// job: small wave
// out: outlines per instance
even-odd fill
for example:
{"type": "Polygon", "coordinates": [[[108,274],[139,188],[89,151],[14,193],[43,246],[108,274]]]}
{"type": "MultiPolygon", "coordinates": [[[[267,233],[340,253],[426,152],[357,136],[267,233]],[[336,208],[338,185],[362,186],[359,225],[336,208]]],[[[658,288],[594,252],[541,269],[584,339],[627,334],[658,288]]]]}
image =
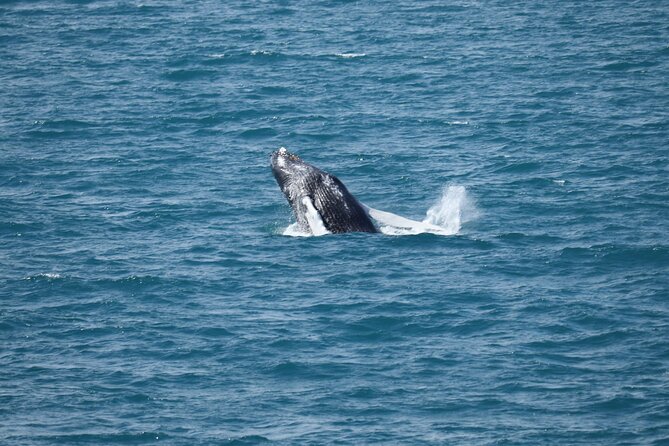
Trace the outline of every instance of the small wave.
{"type": "Polygon", "coordinates": [[[365,57],[367,53],[336,53],[335,56],[346,59],[357,58],[365,57]]]}
{"type": "Polygon", "coordinates": [[[252,50],[250,53],[251,56],[275,56],[278,54],[277,53],[267,50],[252,50]]]}
{"type": "Polygon", "coordinates": [[[25,278],[25,280],[35,281],[40,280],[44,280],[51,281],[61,279],[64,277],[60,274],[56,273],[40,273],[38,274],[32,275],[25,278]]]}
{"type": "Polygon", "coordinates": [[[211,70],[195,69],[181,69],[179,70],[175,70],[165,73],[164,76],[168,80],[177,82],[194,80],[202,78],[210,78],[217,75],[216,71],[211,70]]]}
{"type": "Polygon", "coordinates": [[[272,128],[268,127],[264,127],[260,128],[249,129],[242,132],[238,135],[242,138],[255,140],[256,139],[264,139],[273,137],[277,135],[277,131],[272,128]]]}
{"type": "Polygon", "coordinates": [[[239,446],[252,445],[256,445],[262,443],[270,442],[269,438],[259,435],[245,435],[240,437],[235,438],[231,437],[223,441],[222,445],[228,445],[233,446],[231,445],[239,446]]]}
{"type": "MultiPolygon", "coordinates": [[[[71,434],[45,435],[37,437],[47,441],[48,444],[109,444],[113,443],[117,444],[130,443],[145,443],[151,441],[169,439],[168,435],[158,432],[148,432],[142,431],[137,433],[131,432],[111,432],[89,433],[71,434]]],[[[25,437],[16,437],[22,439],[25,437]]],[[[17,442],[19,445],[21,442],[17,442]]]]}
{"type": "Polygon", "coordinates": [[[54,120],[37,120],[33,121],[33,125],[49,129],[61,130],[78,129],[95,127],[96,125],[93,123],[85,121],[73,119],[58,119],[54,120]]]}

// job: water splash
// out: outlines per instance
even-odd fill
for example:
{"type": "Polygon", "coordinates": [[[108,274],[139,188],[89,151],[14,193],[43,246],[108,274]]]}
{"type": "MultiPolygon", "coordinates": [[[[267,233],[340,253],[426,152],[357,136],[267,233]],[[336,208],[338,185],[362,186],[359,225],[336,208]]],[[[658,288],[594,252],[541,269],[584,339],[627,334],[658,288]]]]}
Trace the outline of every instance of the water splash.
{"type": "Polygon", "coordinates": [[[441,227],[447,232],[451,234],[457,234],[460,230],[463,224],[478,218],[480,213],[476,207],[475,202],[467,193],[466,188],[460,185],[451,185],[444,189],[438,202],[433,205],[427,212],[426,217],[423,222],[441,227]]]}
{"type": "Polygon", "coordinates": [[[286,227],[281,234],[285,236],[296,237],[310,237],[314,235],[307,231],[306,231],[296,222],[286,227]]]}

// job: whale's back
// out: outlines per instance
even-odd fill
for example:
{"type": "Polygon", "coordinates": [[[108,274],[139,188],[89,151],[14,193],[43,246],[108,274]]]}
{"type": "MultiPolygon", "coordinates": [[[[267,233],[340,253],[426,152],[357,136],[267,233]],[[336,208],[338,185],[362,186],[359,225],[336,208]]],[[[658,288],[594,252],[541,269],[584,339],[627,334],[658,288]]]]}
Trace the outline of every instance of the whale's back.
{"type": "Polygon", "coordinates": [[[321,178],[322,184],[314,189],[313,196],[314,205],[319,212],[327,229],[333,233],[358,232],[378,232],[364,208],[339,179],[334,176],[321,171],[321,178]]]}

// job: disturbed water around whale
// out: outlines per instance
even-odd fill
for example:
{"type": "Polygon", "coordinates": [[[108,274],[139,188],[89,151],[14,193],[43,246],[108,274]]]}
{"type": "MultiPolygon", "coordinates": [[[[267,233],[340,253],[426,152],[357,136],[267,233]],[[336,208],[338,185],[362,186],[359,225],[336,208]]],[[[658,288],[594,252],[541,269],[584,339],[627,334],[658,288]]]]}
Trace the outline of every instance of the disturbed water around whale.
{"type": "Polygon", "coordinates": [[[669,116],[669,11],[657,2],[480,2],[379,4],[339,1],[290,2],[151,2],[62,0],[0,3],[0,443],[21,445],[140,444],[565,444],[667,444],[669,437],[669,210],[669,116]],[[267,155],[283,145],[339,178],[364,205],[416,220],[440,221],[453,235],[340,234],[317,237],[283,236],[293,218],[267,164],[267,155]]]}

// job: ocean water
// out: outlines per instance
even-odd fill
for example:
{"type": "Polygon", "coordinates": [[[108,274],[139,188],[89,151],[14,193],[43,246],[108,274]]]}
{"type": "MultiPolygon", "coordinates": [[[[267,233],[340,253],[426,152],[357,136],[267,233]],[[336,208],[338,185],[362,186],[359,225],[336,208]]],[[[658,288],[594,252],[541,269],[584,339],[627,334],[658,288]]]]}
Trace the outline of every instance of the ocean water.
{"type": "Polygon", "coordinates": [[[106,444],[243,445],[345,444],[478,445],[669,445],[669,4],[664,1],[531,2],[461,1],[356,2],[352,1],[55,1],[0,2],[0,445],[102,445],[106,444]],[[269,153],[283,146],[341,179],[359,200],[374,208],[443,225],[451,235],[353,234],[295,237],[283,235],[294,219],[269,169],[269,153]]]}

